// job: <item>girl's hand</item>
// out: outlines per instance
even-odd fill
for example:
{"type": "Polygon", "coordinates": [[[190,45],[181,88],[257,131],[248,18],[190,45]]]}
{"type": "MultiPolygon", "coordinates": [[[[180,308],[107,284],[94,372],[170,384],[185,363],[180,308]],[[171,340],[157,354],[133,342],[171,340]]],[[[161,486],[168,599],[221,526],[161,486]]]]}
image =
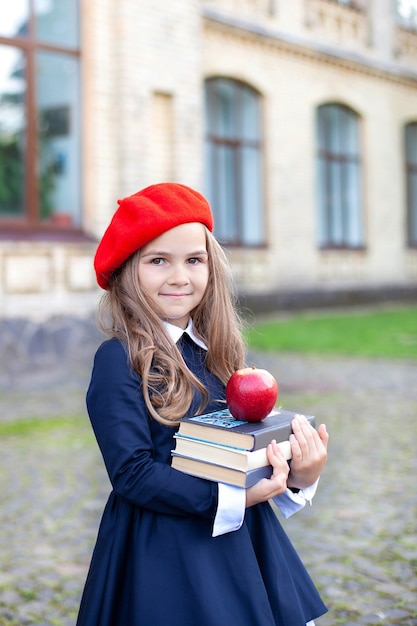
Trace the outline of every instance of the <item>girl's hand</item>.
{"type": "Polygon", "coordinates": [[[273,469],[272,475],[269,479],[265,478],[246,490],[246,506],[248,507],[261,502],[266,501],[284,492],[287,487],[287,480],[289,472],[289,466],[287,461],[274,439],[267,447],[267,453],[268,459],[273,469]]]}
{"type": "Polygon", "coordinates": [[[297,415],[292,422],[293,434],[290,435],[290,440],[292,455],[292,459],[290,463],[290,471],[287,483],[288,487],[301,489],[309,486],[315,483],[322,471],[327,460],[327,446],[329,437],[325,425],[321,424],[317,430],[312,427],[305,416],[297,415]]]}

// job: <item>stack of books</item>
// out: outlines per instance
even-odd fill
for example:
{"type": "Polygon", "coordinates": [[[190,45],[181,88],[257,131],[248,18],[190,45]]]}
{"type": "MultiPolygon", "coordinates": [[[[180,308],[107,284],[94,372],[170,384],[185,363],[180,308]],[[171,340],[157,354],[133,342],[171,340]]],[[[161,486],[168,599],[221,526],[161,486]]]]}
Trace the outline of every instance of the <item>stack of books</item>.
{"type": "MultiPolygon", "coordinates": [[[[251,422],[236,420],[227,408],[222,410],[183,419],[175,436],[176,447],[172,452],[172,467],[189,474],[215,481],[246,488],[251,486],[262,478],[271,476],[272,468],[267,458],[266,447],[272,439],[276,440],[287,460],[291,459],[291,451],[289,437],[292,431],[291,423],[296,413],[288,410],[274,409],[262,422],[251,422]]],[[[310,423],[315,427],[315,417],[306,416],[310,423]]]]}

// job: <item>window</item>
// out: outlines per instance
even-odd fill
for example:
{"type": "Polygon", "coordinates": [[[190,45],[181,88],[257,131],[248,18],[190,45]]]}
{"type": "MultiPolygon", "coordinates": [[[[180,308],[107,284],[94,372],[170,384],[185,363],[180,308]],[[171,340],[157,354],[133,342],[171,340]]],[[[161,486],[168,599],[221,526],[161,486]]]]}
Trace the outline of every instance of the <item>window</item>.
{"type": "Polygon", "coordinates": [[[64,226],[80,227],[80,150],[78,4],[75,0],[14,0],[12,4],[3,2],[0,11],[0,228],[7,226],[35,229],[53,229],[64,226]]]}
{"type": "Polygon", "coordinates": [[[345,106],[337,104],[327,104],[319,107],[317,113],[317,179],[318,205],[319,213],[318,217],[319,245],[323,247],[343,247],[354,248],[363,246],[362,201],[359,127],[357,114],[345,106]]]}
{"type": "Polygon", "coordinates": [[[264,243],[264,220],[262,174],[260,103],[259,95],[251,88],[239,82],[224,78],[214,78],[206,81],[205,99],[206,107],[206,192],[213,210],[216,235],[223,244],[257,246],[264,243]]]}
{"type": "Polygon", "coordinates": [[[413,247],[417,247],[417,122],[408,124],[405,128],[405,140],[406,162],[407,197],[407,208],[408,244],[413,247]]]}
{"type": "Polygon", "coordinates": [[[405,28],[413,30],[417,30],[417,0],[396,0],[396,11],[399,24],[405,28]]]}

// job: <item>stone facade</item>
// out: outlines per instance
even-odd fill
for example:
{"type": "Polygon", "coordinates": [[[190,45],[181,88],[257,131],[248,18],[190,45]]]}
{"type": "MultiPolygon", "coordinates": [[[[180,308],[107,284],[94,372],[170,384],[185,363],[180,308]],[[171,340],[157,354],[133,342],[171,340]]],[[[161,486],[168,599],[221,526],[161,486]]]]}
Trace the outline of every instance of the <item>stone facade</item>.
{"type": "Polygon", "coordinates": [[[95,244],[79,243],[23,242],[3,242],[0,246],[0,269],[1,283],[0,318],[22,317],[41,320],[54,315],[70,315],[89,316],[97,306],[99,295],[92,266],[92,259],[95,249],[95,244]]]}
{"type": "Polygon", "coordinates": [[[83,226],[88,242],[0,241],[0,316],[43,316],[71,312],[91,313],[99,298],[91,265],[95,246],[116,207],[116,199],[160,180],[176,180],[204,191],[204,79],[217,75],[240,80],[257,90],[262,98],[264,187],[267,241],[259,249],[231,248],[229,252],[240,292],[246,296],[284,291],[316,291],[387,288],[412,289],[417,285],[417,250],[406,246],[406,201],[403,132],[404,124],[417,120],[417,32],[400,28],[393,16],[391,0],[358,0],[352,7],[330,0],[161,0],[157,10],[150,0],[90,0],[82,2],[83,226]],[[365,247],[360,250],[322,250],[318,247],[315,190],[315,112],[320,103],[338,102],[351,108],[360,116],[364,186],[365,247]]]}

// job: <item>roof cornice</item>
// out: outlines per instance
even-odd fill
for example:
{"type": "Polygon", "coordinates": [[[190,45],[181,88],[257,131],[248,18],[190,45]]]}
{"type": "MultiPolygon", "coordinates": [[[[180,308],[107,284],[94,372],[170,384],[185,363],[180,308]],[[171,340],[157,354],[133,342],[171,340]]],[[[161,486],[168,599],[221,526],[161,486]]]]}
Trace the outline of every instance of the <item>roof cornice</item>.
{"type": "Polygon", "coordinates": [[[232,32],[236,35],[261,41],[268,45],[272,45],[297,55],[313,58],[322,62],[344,67],[350,70],[381,78],[414,86],[417,82],[417,72],[403,66],[372,59],[353,51],[348,51],[271,28],[243,19],[206,6],[203,10],[203,17],[208,25],[232,32]]]}

